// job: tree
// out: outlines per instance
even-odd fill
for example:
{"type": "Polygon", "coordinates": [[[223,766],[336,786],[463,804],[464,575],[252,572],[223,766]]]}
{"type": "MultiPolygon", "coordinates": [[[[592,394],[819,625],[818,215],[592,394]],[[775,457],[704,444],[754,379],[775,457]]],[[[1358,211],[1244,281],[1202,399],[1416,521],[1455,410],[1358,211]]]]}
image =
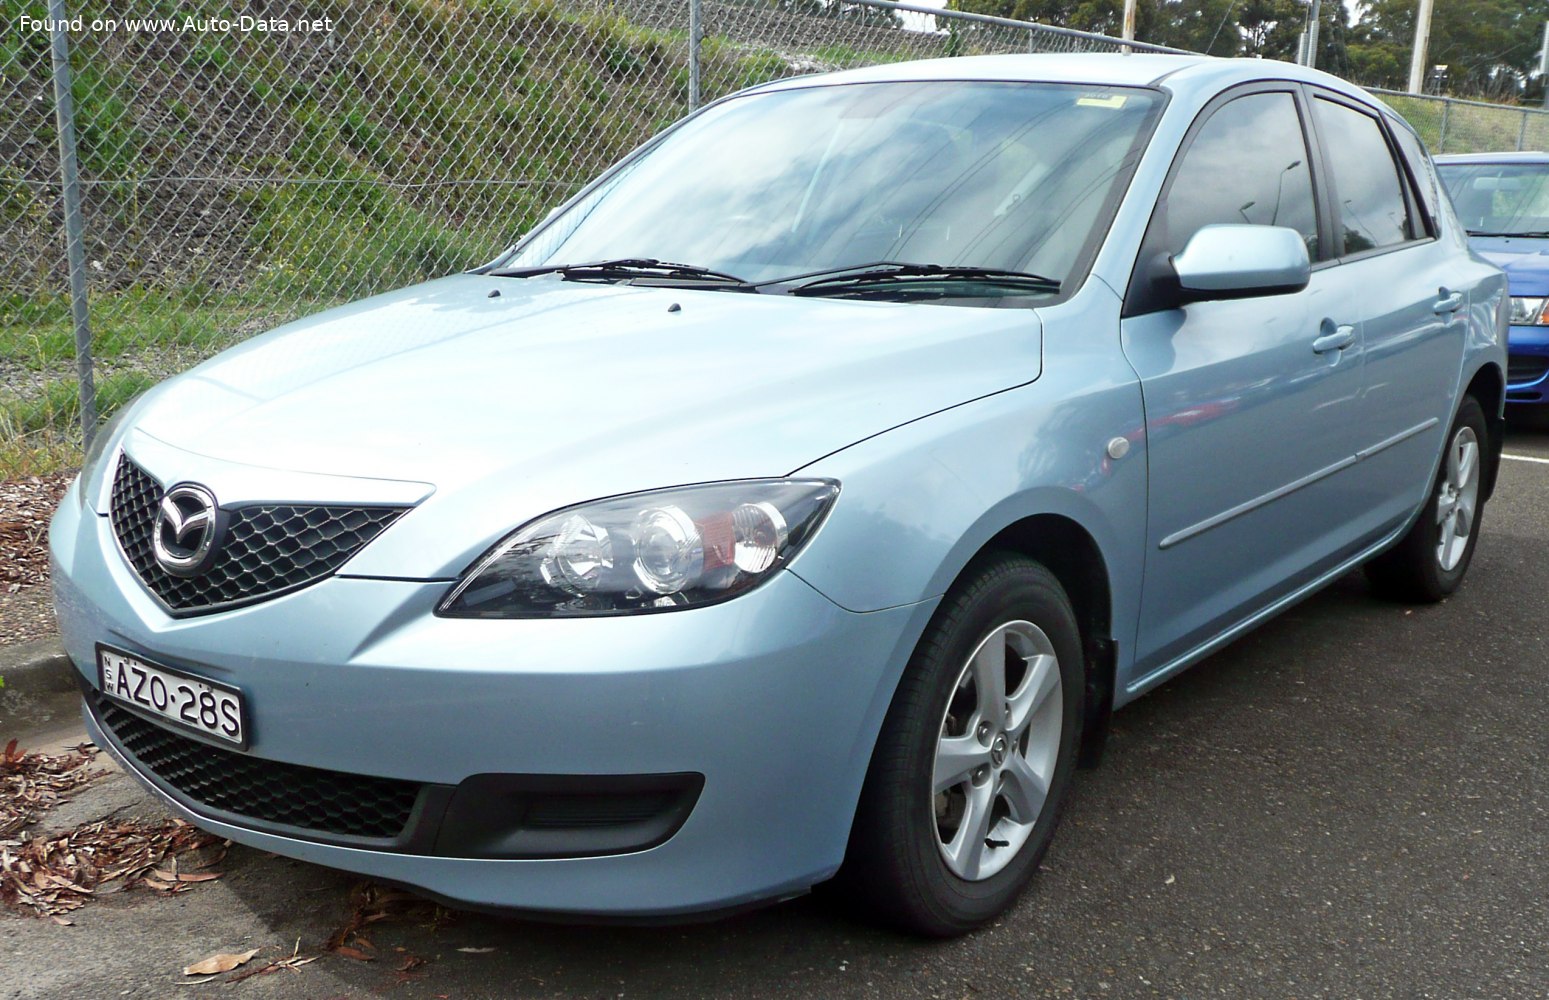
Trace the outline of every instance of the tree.
{"type": "MultiPolygon", "coordinates": [[[[1495,98],[1540,94],[1545,82],[1536,77],[1544,21],[1549,20],[1549,0],[1437,0],[1433,18],[1428,65],[1448,65],[1446,86],[1449,92],[1495,98]]],[[[1138,0],[1136,39],[1214,55],[1238,55],[1295,61],[1310,11],[1310,0],[1138,0]]],[[[1322,0],[1317,66],[1368,86],[1400,88],[1406,84],[1414,34],[1417,0],[1322,0]]],[[[955,8],[1113,35],[1120,31],[1123,0],[952,0],[955,8]]]]}
{"type": "MultiPolygon", "coordinates": [[[[1544,22],[1549,19],[1549,0],[1471,0],[1467,3],[1439,2],[1434,7],[1427,66],[1447,65],[1447,90],[1457,93],[1495,97],[1520,95],[1532,73],[1536,72],[1544,22]]],[[[1365,83],[1402,86],[1407,80],[1416,14],[1415,0],[1369,0],[1358,24],[1358,53],[1352,53],[1352,63],[1365,83]]]]}
{"type": "MultiPolygon", "coordinates": [[[[1136,40],[1223,56],[1244,55],[1294,60],[1309,11],[1306,0],[1138,0],[1136,40]]],[[[1122,0],[954,0],[954,8],[1117,36],[1122,24],[1122,0]]],[[[1325,55],[1343,60],[1345,8],[1342,0],[1325,0],[1321,20],[1320,63],[1325,55]]]]}

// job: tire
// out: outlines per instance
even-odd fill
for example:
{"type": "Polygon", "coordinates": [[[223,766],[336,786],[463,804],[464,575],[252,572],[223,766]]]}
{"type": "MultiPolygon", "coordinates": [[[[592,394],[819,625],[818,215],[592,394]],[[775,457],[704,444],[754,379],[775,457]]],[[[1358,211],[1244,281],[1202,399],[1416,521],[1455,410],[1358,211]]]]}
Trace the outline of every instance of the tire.
{"type": "Polygon", "coordinates": [[[1375,591],[1381,597],[1417,603],[1435,603],[1455,592],[1462,582],[1477,543],[1484,503],[1481,490],[1488,452],[1489,433],[1483,410],[1473,397],[1465,396],[1446,438],[1446,447],[1431,492],[1415,523],[1396,546],[1369,562],[1364,570],[1375,591]]]}
{"type": "Polygon", "coordinates": [[[923,936],[948,937],[968,932],[1008,910],[1035,871],[1050,842],[1070,786],[1078,749],[1085,691],[1081,638],[1071,604],[1057,579],[1039,563],[1012,554],[994,554],[975,565],[944,599],[912,656],[882,728],[859,805],[839,886],[875,918],[923,936]],[[1010,692],[1004,700],[993,696],[995,678],[1010,692]]]}

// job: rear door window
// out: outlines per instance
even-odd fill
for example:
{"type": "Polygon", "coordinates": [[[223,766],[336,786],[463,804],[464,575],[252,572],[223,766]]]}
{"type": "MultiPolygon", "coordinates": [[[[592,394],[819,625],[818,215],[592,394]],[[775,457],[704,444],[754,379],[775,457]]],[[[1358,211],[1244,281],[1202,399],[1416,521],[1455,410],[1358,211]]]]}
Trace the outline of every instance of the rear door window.
{"type": "Polygon", "coordinates": [[[1412,218],[1400,171],[1377,118],[1343,104],[1319,97],[1313,101],[1314,112],[1332,173],[1332,201],[1342,243],[1342,257],[1403,244],[1423,234],[1412,218]]]}

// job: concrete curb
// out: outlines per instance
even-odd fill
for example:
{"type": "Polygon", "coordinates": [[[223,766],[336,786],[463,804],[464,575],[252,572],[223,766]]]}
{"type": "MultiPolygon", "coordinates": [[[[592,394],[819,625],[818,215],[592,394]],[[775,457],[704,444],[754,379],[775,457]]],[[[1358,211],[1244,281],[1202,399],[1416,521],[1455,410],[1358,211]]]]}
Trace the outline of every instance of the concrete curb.
{"type": "Polygon", "coordinates": [[[6,691],[24,690],[37,692],[46,691],[74,691],[76,687],[72,674],[74,669],[58,637],[0,647],[0,678],[4,678],[6,691]]]}

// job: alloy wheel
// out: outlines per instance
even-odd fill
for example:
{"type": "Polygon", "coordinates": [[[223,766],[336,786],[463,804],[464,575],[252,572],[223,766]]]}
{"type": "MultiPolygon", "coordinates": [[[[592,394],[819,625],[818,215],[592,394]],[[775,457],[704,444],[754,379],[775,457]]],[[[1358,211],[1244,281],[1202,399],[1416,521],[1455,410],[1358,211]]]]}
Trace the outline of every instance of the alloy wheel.
{"type": "Polygon", "coordinates": [[[1062,679],[1057,658],[1049,637],[1032,622],[1018,620],[999,625],[980,643],[961,670],[945,710],[936,751],[933,783],[934,825],[941,855],[951,873],[967,881],[987,880],[1006,867],[1028,841],[1046,800],[1059,754],[1063,721],[1062,679]]]}
{"type": "Polygon", "coordinates": [[[1436,557],[1441,570],[1451,572],[1462,560],[1473,532],[1480,485],[1479,469],[1480,449],[1478,439],[1472,427],[1464,425],[1458,429],[1449,446],[1444,471],[1438,490],[1435,515],[1438,526],[1436,557]]]}

